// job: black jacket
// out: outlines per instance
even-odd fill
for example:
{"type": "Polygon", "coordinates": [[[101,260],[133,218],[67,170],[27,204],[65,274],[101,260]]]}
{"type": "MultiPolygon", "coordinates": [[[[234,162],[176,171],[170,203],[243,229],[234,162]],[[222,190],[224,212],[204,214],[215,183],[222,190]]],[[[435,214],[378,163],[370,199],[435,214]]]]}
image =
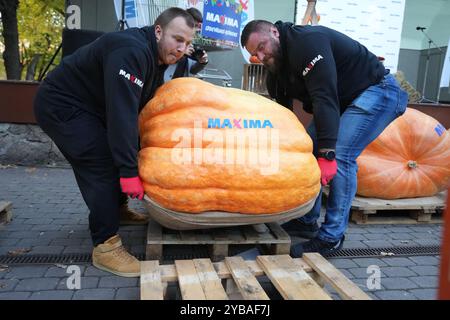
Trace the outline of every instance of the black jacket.
{"type": "Polygon", "coordinates": [[[68,104],[75,105],[84,110],[97,116],[103,121],[106,128],[110,147],[115,165],[119,168],[121,177],[130,177],[138,175],[137,166],[137,153],[139,148],[138,123],[138,114],[143,107],[154,94],[157,87],[162,84],[165,65],[158,66],[158,56],[157,45],[153,26],[142,28],[133,28],[118,32],[108,33],[63,59],[60,65],[47,76],[45,80],[54,90],[66,99],[68,104]]]}
{"type": "Polygon", "coordinates": [[[292,99],[298,99],[303,102],[305,111],[314,115],[314,121],[317,132],[317,148],[335,148],[338,133],[340,116],[355,98],[370,86],[379,83],[385,74],[384,66],[379,62],[377,57],[356,41],[341,33],[323,26],[299,26],[279,21],[275,24],[280,33],[281,52],[283,64],[278,74],[268,74],[267,83],[269,94],[281,104],[292,109],[292,99]]]}

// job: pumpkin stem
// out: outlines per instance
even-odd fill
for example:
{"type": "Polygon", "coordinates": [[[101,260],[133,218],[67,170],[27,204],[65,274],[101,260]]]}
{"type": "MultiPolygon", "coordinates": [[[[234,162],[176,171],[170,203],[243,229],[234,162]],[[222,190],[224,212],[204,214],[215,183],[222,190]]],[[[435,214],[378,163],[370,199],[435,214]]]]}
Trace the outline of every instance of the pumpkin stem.
{"type": "Polygon", "coordinates": [[[417,162],[412,160],[409,160],[407,165],[409,166],[407,167],[414,169],[418,167],[417,162]]]}

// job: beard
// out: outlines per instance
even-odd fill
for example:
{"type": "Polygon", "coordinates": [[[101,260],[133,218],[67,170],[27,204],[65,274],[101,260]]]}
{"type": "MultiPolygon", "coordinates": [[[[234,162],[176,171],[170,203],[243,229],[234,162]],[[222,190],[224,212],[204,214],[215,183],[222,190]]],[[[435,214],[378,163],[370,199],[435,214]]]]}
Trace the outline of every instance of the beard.
{"type": "Polygon", "coordinates": [[[276,74],[280,71],[282,62],[281,51],[281,49],[280,44],[273,39],[271,39],[272,53],[269,57],[265,57],[264,61],[263,62],[264,66],[268,69],[268,71],[274,74],[276,74]]]}

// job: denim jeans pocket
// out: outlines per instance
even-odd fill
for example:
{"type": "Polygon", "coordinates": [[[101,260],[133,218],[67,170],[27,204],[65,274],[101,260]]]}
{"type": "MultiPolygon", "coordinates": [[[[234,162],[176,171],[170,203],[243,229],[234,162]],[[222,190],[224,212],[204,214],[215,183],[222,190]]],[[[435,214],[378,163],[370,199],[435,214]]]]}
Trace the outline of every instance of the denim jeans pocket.
{"type": "Polygon", "coordinates": [[[383,106],[386,94],[384,84],[380,84],[369,87],[352,102],[351,105],[369,114],[373,114],[380,110],[383,106]]]}

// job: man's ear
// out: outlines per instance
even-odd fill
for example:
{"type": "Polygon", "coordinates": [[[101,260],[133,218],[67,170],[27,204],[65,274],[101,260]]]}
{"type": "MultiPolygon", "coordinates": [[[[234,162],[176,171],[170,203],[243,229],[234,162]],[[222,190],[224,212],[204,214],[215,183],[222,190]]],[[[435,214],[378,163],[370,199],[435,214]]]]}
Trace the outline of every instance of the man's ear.
{"type": "Polygon", "coordinates": [[[156,25],[155,28],[155,36],[158,43],[159,41],[162,37],[162,27],[160,25],[156,25]]]}
{"type": "Polygon", "coordinates": [[[279,38],[279,33],[278,29],[274,26],[271,26],[270,31],[271,34],[277,38],[279,38]]]}

